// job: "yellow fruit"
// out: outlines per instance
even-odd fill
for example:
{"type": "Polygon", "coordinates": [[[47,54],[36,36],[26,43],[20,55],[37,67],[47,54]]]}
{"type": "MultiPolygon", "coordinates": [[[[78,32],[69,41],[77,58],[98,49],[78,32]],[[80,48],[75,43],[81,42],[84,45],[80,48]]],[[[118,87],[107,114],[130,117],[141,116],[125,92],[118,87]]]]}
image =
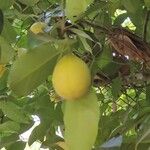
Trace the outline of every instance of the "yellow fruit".
{"type": "Polygon", "coordinates": [[[33,24],[30,28],[30,29],[34,34],[43,33],[44,33],[44,28],[47,26],[46,23],[42,22],[37,22],[33,24]]]}
{"type": "Polygon", "coordinates": [[[89,89],[91,82],[91,76],[90,71],[86,63],[76,56],[72,54],[68,54],[59,60],[59,61],[56,65],[53,72],[52,81],[54,88],[58,95],[62,97],[67,100],[74,100],[79,98],[86,94],[89,89]]]}

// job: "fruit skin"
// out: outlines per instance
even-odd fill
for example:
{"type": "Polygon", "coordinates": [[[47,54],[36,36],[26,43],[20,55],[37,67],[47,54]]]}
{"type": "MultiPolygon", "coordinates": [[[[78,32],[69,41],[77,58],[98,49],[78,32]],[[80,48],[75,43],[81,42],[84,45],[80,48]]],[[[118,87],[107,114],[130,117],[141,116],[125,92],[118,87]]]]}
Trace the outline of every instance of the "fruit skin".
{"type": "Polygon", "coordinates": [[[45,29],[47,25],[45,24],[47,23],[41,22],[37,22],[33,24],[30,28],[31,31],[35,34],[44,33],[44,27],[45,29]]]}
{"type": "Polygon", "coordinates": [[[91,76],[90,71],[86,63],[79,58],[73,54],[67,54],[59,60],[54,69],[54,71],[52,77],[52,82],[55,90],[57,94],[67,100],[76,100],[84,95],[88,92],[91,82],[91,76]]]}

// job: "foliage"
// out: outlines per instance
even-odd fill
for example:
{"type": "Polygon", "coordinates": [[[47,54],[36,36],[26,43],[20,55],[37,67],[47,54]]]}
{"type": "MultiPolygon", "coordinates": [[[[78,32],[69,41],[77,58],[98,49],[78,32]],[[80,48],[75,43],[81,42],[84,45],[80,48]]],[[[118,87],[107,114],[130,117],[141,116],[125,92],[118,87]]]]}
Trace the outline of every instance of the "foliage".
{"type": "MultiPolygon", "coordinates": [[[[0,148],[20,150],[25,148],[26,142],[19,138],[21,134],[31,128],[34,124],[34,120],[33,116],[37,115],[40,119],[40,124],[34,128],[27,142],[30,145],[36,141],[41,141],[41,148],[57,149],[61,149],[59,142],[64,142],[64,129],[65,131],[64,121],[70,117],[77,123],[76,118],[75,110],[70,110],[71,105],[66,111],[69,111],[67,115],[62,113],[64,102],[55,92],[52,85],[52,74],[55,65],[61,57],[69,52],[73,53],[87,63],[92,73],[92,88],[97,96],[100,113],[99,116],[98,133],[93,150],[108,150],[112,149],[131,150],[147,150],[150,146],[150,89],[149,75],[150,75],[150,12],[150,4],[149,0],[86,0],[79,1],[69,0],[64,1],[56,0],[0,0],[0,65],[4,67],[4,71],[0,72],[0,148]],[[33,33],[30,28],[36,22],[42,22],[45,26],[41,28],[39,33],[33,33]],[[60,128],[62,136],[58,136],[56,133],[60,128]]],[[[78,128],[73,124],[69,124],[69,128],[74,131],[68,133],[68,136],[75,137],[76,130],[82,131],[82,128],[78,128]]],[[[83,129],[88,132],[89,128],[88,124],[84,125],[84,119],[80,115],[78,124],[85,127],[83,129]]],[[[90,124],[97,125],[89,110],[90,124]]],[[[82,134],[75,141],[71,140],[72,143],[82,141],[82,134]]]]}

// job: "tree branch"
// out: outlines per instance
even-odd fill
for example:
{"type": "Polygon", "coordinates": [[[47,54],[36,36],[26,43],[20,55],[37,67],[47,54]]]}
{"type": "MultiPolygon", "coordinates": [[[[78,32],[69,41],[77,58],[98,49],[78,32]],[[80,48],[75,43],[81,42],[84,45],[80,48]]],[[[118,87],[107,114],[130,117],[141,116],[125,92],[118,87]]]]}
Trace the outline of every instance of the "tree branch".
{"type": "Polygon", "coordinates": [[[90,22],[91,21],[81,20],[83,21],[79,21],[81,22],[88,25],[101,30],[103,32],[108,34],[109,32],[110,31],[106,28],[94,23],[90,22]]]}

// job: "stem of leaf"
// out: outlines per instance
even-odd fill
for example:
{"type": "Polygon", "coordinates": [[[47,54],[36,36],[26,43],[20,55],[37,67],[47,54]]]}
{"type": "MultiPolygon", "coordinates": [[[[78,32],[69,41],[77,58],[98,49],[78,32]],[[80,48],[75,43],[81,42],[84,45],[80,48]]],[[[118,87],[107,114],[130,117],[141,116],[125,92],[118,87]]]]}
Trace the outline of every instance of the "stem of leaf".
{"type": "MultiPolygon", "coordinates": [[[[147,31],[147,28],[150,14],[150,10],[147,10],[147,12],[145,18],[144,26],[143,35],[143,39],[146,43],[146,39],[147,33],[146,35],[147,31]]],[[[147,8],[146,7],[146,9],[147,9],[147,8]]]]}

